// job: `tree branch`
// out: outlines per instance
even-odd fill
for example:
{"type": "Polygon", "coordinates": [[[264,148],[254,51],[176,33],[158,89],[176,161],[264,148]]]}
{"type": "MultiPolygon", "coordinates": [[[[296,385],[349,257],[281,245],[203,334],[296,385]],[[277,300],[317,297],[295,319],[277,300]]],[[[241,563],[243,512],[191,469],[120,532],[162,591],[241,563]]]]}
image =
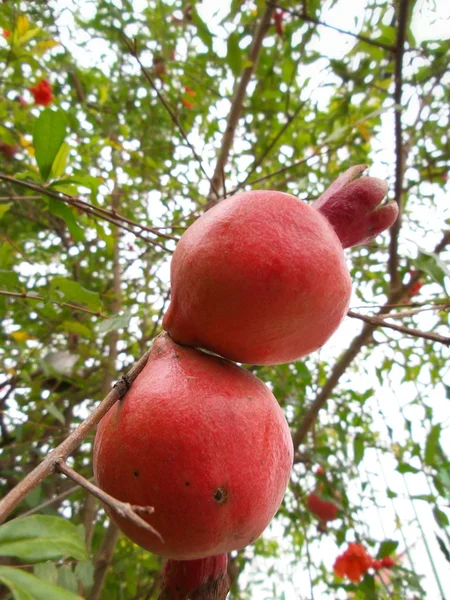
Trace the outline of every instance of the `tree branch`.
{"type": "MultiPolygon", "coordinates": [[[[354,338],[351,344],[334,366],[325,384],[314,400],[305,414],[300,425],[292,435],[294,446],[296,448],[303,443],[310,429],[317,418],[320,411],[326,404],[327,401],[331,396],[341,377],[361,350],[370,340],[373,332],[378,325],[366,322],[360,334],[354,338]]],[[[391,293],[387,303],[379,310],[380,314],[384,314],[389,312],[391,303],[395,303],[405,296],[410,288],[418,281],[423,273],[417,270],[407,285],[403,286],[396,291],[391,293]]],[[[434,251],[437,253],[441,252],[450,242],[450,232],[446,231],[442,239],[437,245],[434,251]]]]}
{"type": "Polygon", "coordinates": [[[242,110],[248,84],[257,66],[262,46],[263,40],[270,26],[275,7],[268,2],[259,23],[250,47],[247,61],[248,65],[243,70],[233,96],[231,108],[228,116],[226,129],[222,139],[222,143],[211,183],[211,188],[208,196],[207,207],[209,208],[218,203],[221,199],[216,190],[223,185],[223,174],[233,142],[236,129],[242,110]]]}
{"type": "Polygon", "coordinates": [[[142,231],[146,231],[160,237],[177,241],[177,237],[163,233],[148,226],[136,222],[121,215],[116,211],[108,210],[94,205],[77,197],[70,196],[61,192],[55,192],[51,190],[26,181],[22,181],[10,176],[0,173],[0,180],[6,181],[34,191],[57,200],[82,211],[91,216],[105,220],[121,228],[126,230],[147,242],[159,247],[168,252],[172,252],[162,244],[153,239],[146,237],[123,224],[125,223],[138,228],[142,231]]]}
{"type": "MultiPolygon", "coordinates": [[[[106,319],[110,319],[111,317],[103,314],[99,311],[93,311],[89,309],[70,303],[62,302],[58,302],[53,300],[52,302],[60,306],[68,307],[74,310],[81,311],[89,314],[95,316],[106,319]]],[[[46,298],[40,295],[31,295],[24,292],[20,293],[13,292],[2,290],[0,290],[0,295],[2,295],[14,298],[20,298],[30,300],[46,300],[46,298]]]]}
{"type": "Polygon", "coordinates": [[[144,76],[149,83],[169,115],[193,154],[194,158],[198,163],[201,170],[210,183],[211,187],[216,195],[218,196],[217,190],[214,186],[213,182],[205,171],[201,158],[197,153],[195,149],[189,140],[187,135],[177,116],[161,92],[156,86],[154,81],[148,70],[143,65],[139,57],[136,46],[136,41],[133,45],[125,35],[126,34],[121,34],[130,53],[136,60],[144,76]]]}
{"type": "Polygon", "coordinates": [[[398,251],[398,239],[401,227],[404,199],[403,188],[405,168],[408,150],[403,143],[402,128],[402,108],[403,64],[404,49],[409,12],[409,0],[400,0],[399,7],[395,64],[395,88],[394,92],[395,112],[395,150],[396,154],[395,177],[395,200],[399,207],[399,216],[390,229],[390,251],[388,265],[388,270],[390,278],[391,293],[395,293],[400,284],[398,269],[399,264],[398,251]]]}
{"type": "Polygon", "coordinates": [[[269,1],[271,5],[283,11],[299,18],[306,22],[310,22],[333,30],[338,32],[355,38],[370,45],[392,52],[396,52],[396,47],[371,39],[366,36],[342,29],[322,21],[307,14],[305,7],[302,13],[269,1]]]}
{"type": "Polygon", "coordinates": [[[412,337],[421,338],[441,343],[447,346],[450,346],[450,338],[442,336],[437,334],[424,332],[414,328],[410,328],[389,323],[384,320],[391,317],[388,315],[383,315],[382,317],[363,315],[352,311],[348,311],[347,315],[352,318],[355,318],[378,327],[388,328],[405,334],[412,337]]]}
{"type": "Polygon", "coordinates": [[[94,583],[87,600],[98,600],[101,594],[108,570],[111,564],[117,542],[120,535],[120,531],[113,521],[110,521],[108,528],[103,537],[101,545],[96,558],[94,572],[94,583]]]}
{"type": "Polygon", "coordinates": [[[81,487],[87,490],[104,504],[108,506],[112,511],[124,518],[128,519],[136,525],[154,534],[160,541],[164,541],[161,535],[148,523],[137,514],[138,512],[150,514],[154,512],[154,508],[149,506],[145,507],[132,505],[121,501],[113,497],[101,489],[72,469],[62,460],[57,460],[54,465],[56,471],[62,473],[71,479],[81,487]]]}
{"type": "Polygon", "coordinates": [[[150,351],[149,349],[130,370],[117,382],[109,393],[93,411],[59,446],[49,453],[43,461],[34,469],[13,489],[0,501],[0,523],[2,523],[14,509],[42,480],[55,471],[57,463],[63,461],[81,444],[83,440],[116,402],[124,397],[134,381],[146,365],[150,351]]]}

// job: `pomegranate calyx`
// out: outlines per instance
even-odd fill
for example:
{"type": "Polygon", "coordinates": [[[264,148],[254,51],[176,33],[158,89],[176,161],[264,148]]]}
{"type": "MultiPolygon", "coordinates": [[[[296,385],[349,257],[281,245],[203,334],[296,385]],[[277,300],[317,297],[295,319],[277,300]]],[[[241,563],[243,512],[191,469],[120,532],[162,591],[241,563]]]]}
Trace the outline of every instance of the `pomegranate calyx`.
{"type": "Polygon", "coordinates": [[[158,600],[225,600],[230,588],[230,584],[227,572],[227,554],[222,554],[201,559],[186,561],[168,560],[164,566],[162,590],[158,600]]]}
{"type": "Polygon", "coordinates": [[[398,216],[398,204],[392,200],[381,204],[386,195],[388,187],[386,181],[372,177],[363,177],[354,179],[366,169],[368,165],[356,165],[348,169],[338,177],[320,197],[311,205],[329,221],[341,241],[343,248],[369,243],[380,233],[391,226],[398,216]]]}

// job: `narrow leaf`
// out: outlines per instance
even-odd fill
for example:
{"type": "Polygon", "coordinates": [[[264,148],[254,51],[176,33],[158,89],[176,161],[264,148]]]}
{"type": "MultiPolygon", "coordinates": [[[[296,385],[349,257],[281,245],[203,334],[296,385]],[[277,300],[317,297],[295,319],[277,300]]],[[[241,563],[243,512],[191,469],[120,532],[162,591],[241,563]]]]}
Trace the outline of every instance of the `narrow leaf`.
{"type": "Polygon", "coordinates": [[[14,556],[25,561],[37,562],[71,556],[78,560],[87,560],[87,554],[84,541],[73,524],[63,518],[43,515],[34,515],[29,517],[12,520],[0,527],[0,556],[14,556]]]}
{"type": "Polygon", "coordinates": [[[66,135],[66,116],[62,110],[57,110],[45,109],[38,118],[35,124],[33,136],[33,143],[35,150],[35,156],[43,181],[47,181],[49,177],[53,163],[58,153],[66,135]]]}
{"type": "Polygon", "coordinates": [[[439,438],[441,430],[441,425],[436,425],[432,427],[432,428],[427,438],[425,449],[425,463],[430,466],[434,466],[436,452],[439,446],[439,438]]]}
{"type": "Polygon", "coordinates": [[[394,553],[398,546],[398,542],[393,540],[384,540],[380,545],[379,552],[378,550],[377,558],[380,559],[391,555],[394,553]]]}
{"type": "Polygon", "coordinates": [[[80,285],[78,282],[67,279],[63,277],[54,277],[51,281],[51,285],[55,290],[59,290],[67,301],[76,303],[77,304],[85,305],[92,310],[101,309],[102,303],[98,294],[88,290],[80,285]]]}
{"type": "Polygon", "coordinates": [[[62,176],[65,170],[66,165],[70,150],[70,147],[67,142],[63,142],[60,147],[58,152],[53,162],[51,169],[51,174],[52,180],[62,176]]]}
{"type": "Polygon", "coordinates": [[[27,572],[20,569],[4,566],[0,566],[0,580],[4,585],[10,589],[15,600],[83,600],[80,596],[64,589],[48,583],[27,572]]]}
{"type": "Polygon", "coordinates": [[[49,198],[49,211],[54,215],[64,220],[68,228],[70,233],[76,242],[80,242],[84,240],[84,233],[83,229],[79,226],[75,218],[73,211],[66,204],[61,201],[57,200],[53,198],[49,198]]]}

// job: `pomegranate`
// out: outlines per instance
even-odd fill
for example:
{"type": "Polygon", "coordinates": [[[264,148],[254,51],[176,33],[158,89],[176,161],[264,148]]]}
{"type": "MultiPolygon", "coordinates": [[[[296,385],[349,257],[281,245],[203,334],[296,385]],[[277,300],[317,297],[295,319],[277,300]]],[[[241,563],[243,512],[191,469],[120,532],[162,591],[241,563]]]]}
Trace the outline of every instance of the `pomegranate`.
{"type": "Polygon", "coordinates": [[[134,505],[155,507],[154,514],[142,516],[160,533],[164,541],[117,514],[110,515],[127,536],[147,550],[172,559],[187,561],[218,555],[247,546],[259,537],[278,509],[285,491],[293,461],[293,447],[288,425],[276,400],[268,388],[252,374],[227,360],[177,345],[165,334],[155,341],[146,366],[135,381],[124,399],[115,404],[100,423],[94,443],[94,472],[99,486],[114,497],[134,505]]]}
{"type": "Polygon", "coordinates": [[[311,492],[307,497],[306,502],[307,507],[310,512],[319,518],[319,520],[325,523],[336,519],[339,509],[337,505],[332,502],[327,501],[323,499],[317,494],[315,492],[311,492]]]}
{"type": "Polygon", "coordinates": [[[386,182],[367,177],[352,181],[366,166],[351,168],[338,178],[316,203],[309,205],[288,194],[275,191],[249,191],[229,198],[213,207],[188,228],[177,245],[171,264],[172,299],[162,325],[177,343],[205,348],[232,360],[254,364],[276,364],[289,362],[320,348],[334,332],[347,312],[351,290],[351,280],[344,260],[343,247],[370,241],[394,221],[398,211],[396,202],[378,206],[387,192],[386,182]]]}

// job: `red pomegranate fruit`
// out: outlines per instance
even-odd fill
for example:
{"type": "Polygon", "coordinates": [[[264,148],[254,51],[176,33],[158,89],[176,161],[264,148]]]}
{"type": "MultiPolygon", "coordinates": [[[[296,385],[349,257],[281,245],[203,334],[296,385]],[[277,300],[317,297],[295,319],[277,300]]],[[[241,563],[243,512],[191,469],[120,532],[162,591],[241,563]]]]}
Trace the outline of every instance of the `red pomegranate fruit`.
{"type": "Polygon", "coordinates": [[[309,511],[316,516],[324,523],[331,521],[336,519],[338,514],[339,510],[338,506],[332,502],[327,501],[322,498],[315,492],[311,492],[307,497],[306,501],[306,505],[309,511]]]}
{"type": "Polygon", "coordinates": [[[288,482],[293,460],[293,446],[288,426],[281,409],[268,387],[252,374],[227,360],[177,345],[165,334],[155,341],[146,366],[134,382],[124,399],[115,404],[100,423],[94,443],[94,472],[99,486],[112,496],[133,505],[154,507],[154,513],[141,515],[162,536],[163,540],[115,513],[110,515],[125,534],[142,547],[168,558],[187,561],[216,555],[243,548],[258,538],[279,508],[288,482]]]}
{"type": "Polygon", "coordinates": [[[313,204],[309,205],[288,194],[275,191],[249,191],[226,199],[201,216],[182,236],[174,253],[171,266],[171,303],[163,321],[163,326],[177,343],[208,349],[231,360],[253,364],[276,364],[290,362],[320,348],[334,332],[347,312],[351,290],[351,283],[342,248],[372,240],[375,236],[393,223],[398,211],[395,201],[379,206],[387,191],[386,182],[368,177],[351,181],[367,167],[363,165],[348,170],[313,204]]]}

